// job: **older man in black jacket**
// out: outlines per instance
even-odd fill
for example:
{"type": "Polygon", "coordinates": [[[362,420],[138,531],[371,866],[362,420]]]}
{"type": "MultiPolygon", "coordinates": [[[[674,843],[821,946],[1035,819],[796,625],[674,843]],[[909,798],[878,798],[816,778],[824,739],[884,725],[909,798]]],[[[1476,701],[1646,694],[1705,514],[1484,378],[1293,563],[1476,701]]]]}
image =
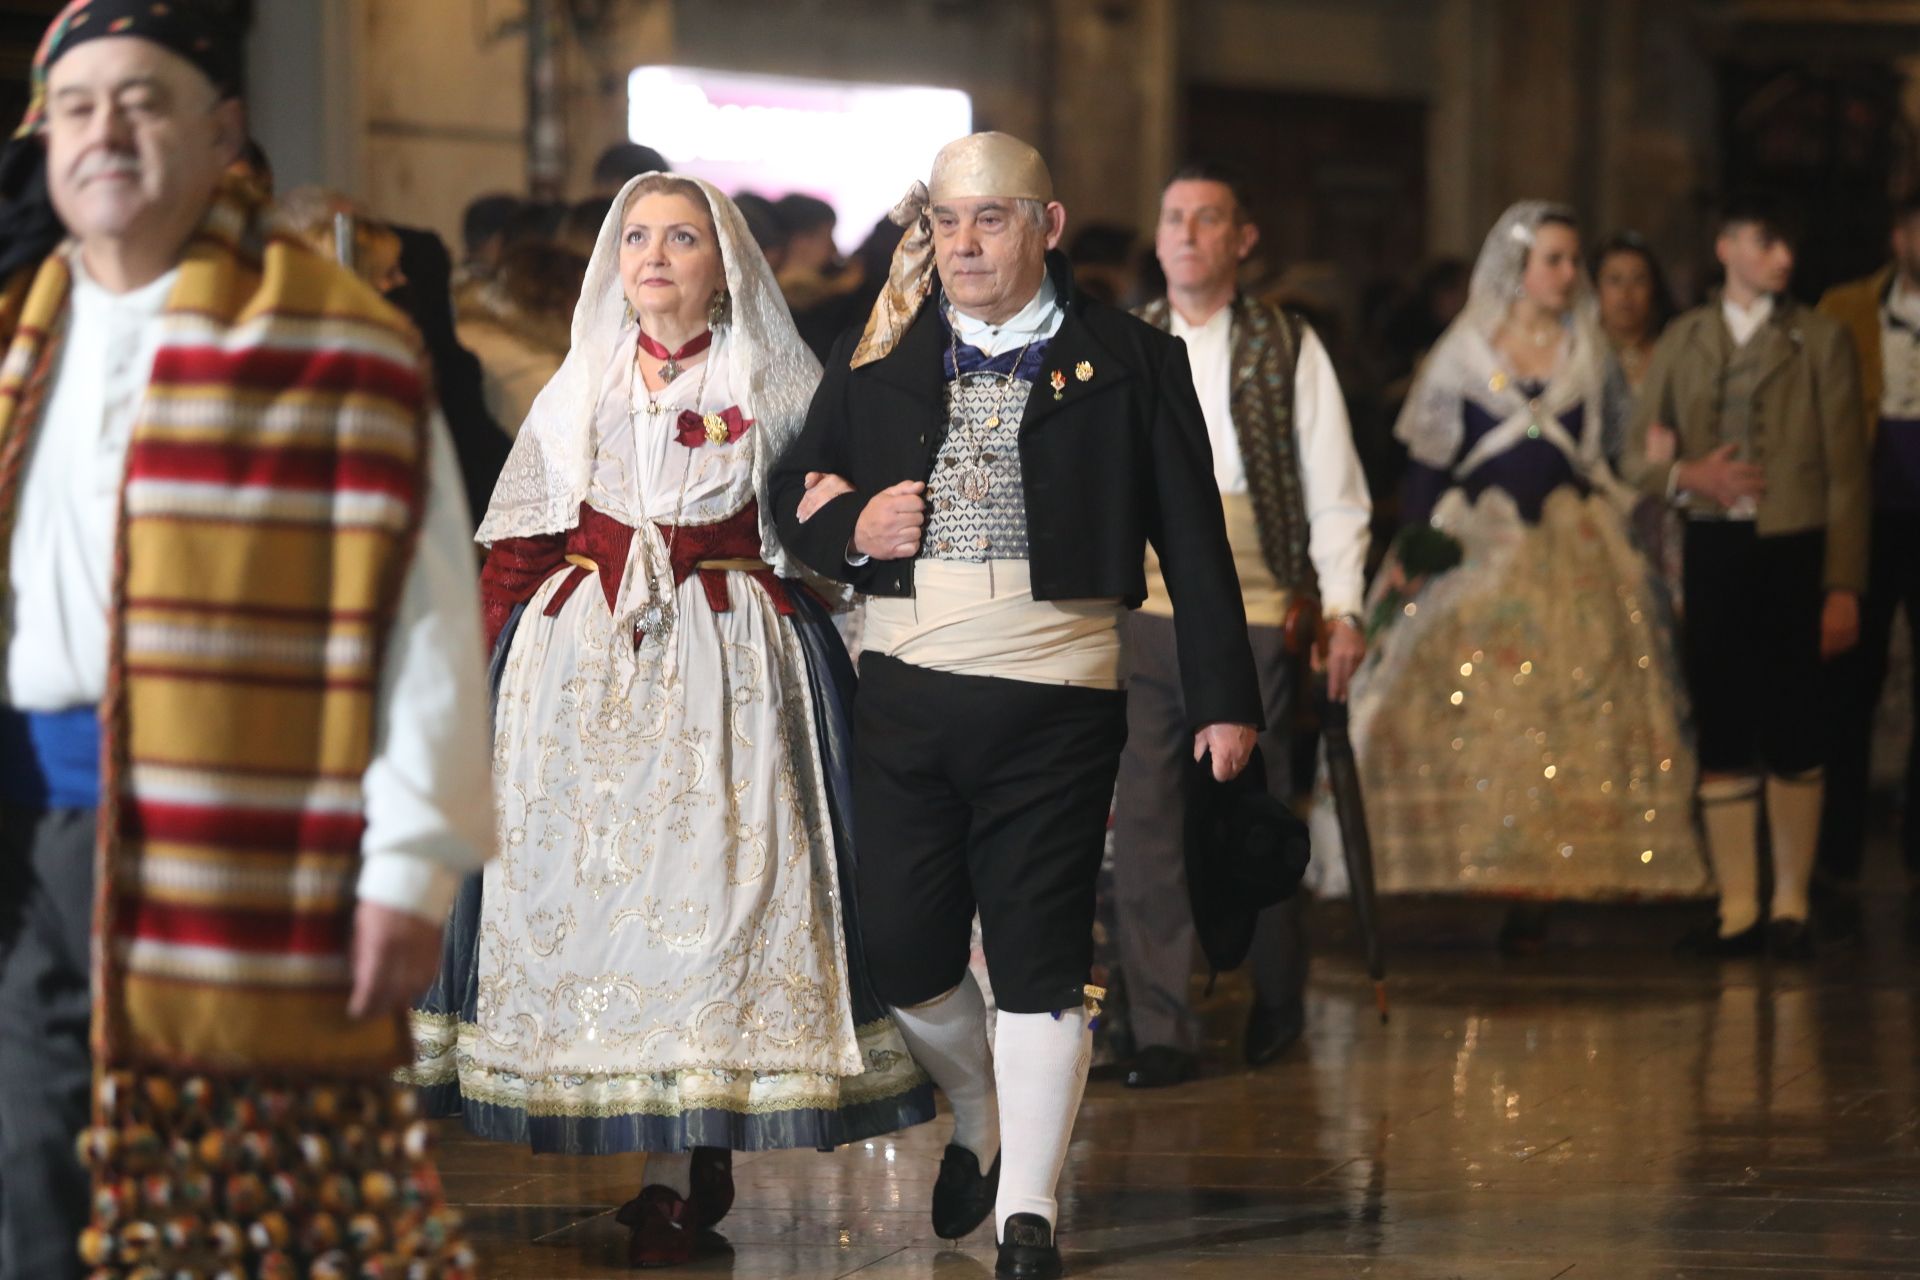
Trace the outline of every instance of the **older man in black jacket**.
{"type": "Polygon", "coordinates": [[[1058,1276],[1054,1196],[1089,1060],[1089,1022],[1102,992],[1088,986],[1095,879],[1118,758],[1125,739],[1124,614],[1145,598],[1145,543],[1157,548],[1172,598],[1196,758],[1210,753],[1216,777],[1232,778],[1247,762],[1262,708],[1204,423],[1180,342],[1123,312],[1074,295],[1058,244],[1066,219],[1040,155],[1005,134],[976,134],[947,146],[905,210],[914,220],[865,334],[835,347],[803,433],[772,475],[771,496],[784,542],[812,566],[871,595],[856,717],[854,779],[861,910],[871,971],[917,1057],[951,1099],[957,1123],[934,1194],[935,1229],[951,1239],[968,1233],[996,1206],[1001,1276],[1058,1276]],[[970,923],[977,906],[997,1005],[997,1072],[988,1051],[982,995],[967,974],[970,923]]]}

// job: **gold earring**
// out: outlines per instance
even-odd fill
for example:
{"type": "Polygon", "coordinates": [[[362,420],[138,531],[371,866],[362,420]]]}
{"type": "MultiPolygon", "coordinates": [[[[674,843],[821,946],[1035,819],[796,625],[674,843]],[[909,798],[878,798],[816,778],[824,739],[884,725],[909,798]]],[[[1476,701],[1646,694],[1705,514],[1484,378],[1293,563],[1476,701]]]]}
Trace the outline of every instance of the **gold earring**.
{"type": "Polygon", "coordinates": [[[623,299],[623,316],[622,327],[632,323],[635,317],[635,312],[631,301],[623,299]]]}
{"type": "Polygon", "coordinates": [[[710,303],[708,317],[710,328],[717,328],[727,324],[730,314],[730,297],[724,288],[715,292],[710,303]]]}

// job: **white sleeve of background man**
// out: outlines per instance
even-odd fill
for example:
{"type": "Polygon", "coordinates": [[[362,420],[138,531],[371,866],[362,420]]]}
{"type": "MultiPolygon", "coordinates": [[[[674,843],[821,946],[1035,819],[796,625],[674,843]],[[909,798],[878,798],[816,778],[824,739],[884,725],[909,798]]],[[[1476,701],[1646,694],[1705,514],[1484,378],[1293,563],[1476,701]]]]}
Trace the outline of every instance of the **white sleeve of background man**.
{"type": "Polygon", "coordinates": [[[1325,614],[1361,613],[1364,599],[1364,571],[1370,540],[1371,498],[1354,442],[1345,400],[1328,353],[1312,327],[1304,325],[1295,376],[1294,430],[1304,484],[1304,500],[1309,523],[1309,552],[1319,583],[1325,614]]]}
{"type": "Polygon", "coordinates": [[[426,504],[418,541],[386,647],[375,709],[373,754],[363,782],[367,825],[357,897],[439,922],[445,918],[464,875],[480,867],[492,851],[494,827],[485,669],[477,574],[464,493],[447,426],[436,411],[429,424],[426,504]]]}

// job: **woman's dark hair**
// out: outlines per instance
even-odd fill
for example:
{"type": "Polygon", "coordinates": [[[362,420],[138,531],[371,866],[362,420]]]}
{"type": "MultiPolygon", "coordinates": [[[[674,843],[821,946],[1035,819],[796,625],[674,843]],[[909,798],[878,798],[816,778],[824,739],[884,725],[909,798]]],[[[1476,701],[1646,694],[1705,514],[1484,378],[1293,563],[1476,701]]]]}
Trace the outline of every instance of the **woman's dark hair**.
{"type": "Polygon", "coordinates": [[[1533,225],[1531,233],[1525,242],[1525,249],[1521,256],[1521,265],[1523,270],[1530,264],[1535,240],[1540,229],[1549,226],[1561,226],[1577,234],[1580,229],[1578,221],[1571,211],[1556,205],[1540,215],[1538,222],[1533,225]]]}
{"type": "Polygon", "coordinates": [[[821,229],[831,229],[836,225],[837,215],[832,205],[815,197],[794,192],[773,203],[774,214],[789,235],[799,235],[821,229]]]}
{"type": "Polygon", "coordinates": [[[789,238],[787,229],[778,216],[773,202],[753,192],[743,191],[734,194],[733,199],[762,253],[784,249],[789,238]]]}
{"type": "Polygon", "coordinates": [[[1609,237],[1594,250],[1589,259],[1590,276],[1597,288],[1601,269],[1608,258],[1621,253],[1638,255],[1646,265],[1652,285],[1652,309],[1649,337],[1658,337],[1676,313],[1677,307],[1660,262],[1643,236],[1633,230],[1622,230],[1609,237]]]}
{"type": "Polygon", "coordinates": [[[469,203],[464,211],[462,223],[463,250],[468,258],[477,258],[490,240],[496,236],[504,237],[507,227],[520,208],[526,203],[521,197],[504,193],[494,193],[479,197],[469,203]]]}
{"type": "Polygon", "coordinates": [[[557,238],[566,217],[568,206],[558,201],[530,201],[522,201],[510,214],[501,233],[504,248],[522,244],[540,244],[552,242],[557,238]]]}
{"type": "Polygon", "coordinates": [[[555,244],[536,242],[524,242],[509,247],[502,255],[497,278],[499,287],[510,301],[523,312],[564,322],[572,313],[584,281],[588,260],[571,249],[555,244]]]}
{"type": "Polygon", "coordinates": [[[597,157],[592,176],[594,186],[619,188],[632,178],[648,172],[670,172],[670,165],[657,149],[631,142],[623,142],[608,146],[597,157]]]}
{"type": "Polygon", "coordinates": [[[573,244],[592,244],[597,237],[609,211],[611,202],[608,198],[588,197],[570,205],[562,224],[560,235],[562,242],[573,244]]]}

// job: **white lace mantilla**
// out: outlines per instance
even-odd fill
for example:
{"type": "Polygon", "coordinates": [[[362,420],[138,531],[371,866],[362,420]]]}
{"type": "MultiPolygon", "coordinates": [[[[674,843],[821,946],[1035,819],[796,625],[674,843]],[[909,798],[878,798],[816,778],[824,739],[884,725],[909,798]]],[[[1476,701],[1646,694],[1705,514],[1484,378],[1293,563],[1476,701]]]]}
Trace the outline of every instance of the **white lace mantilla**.
{"type": "MultiPolygon", "coordinates": [[[[629,194],[646,175],[631,180],[614,200],[599,233],[573,320],[571,350],[559,371],[537,397],[497,483],[477,536],[481,543],[566,531],[577,522],[579,504],[589,495],[594,451],[592,432],[601,377],[626,330],[625,301],[618,275],[620,230],[629,194]]],[[[799,337],[773,275],[736,206],[722,192],[701,180],[687,177],[706,193],[724,261],[731,316],[723,330],[725,371],[745,414],[756,422],[750,445],[752,485],[760,499],[761,557],[783,577],[800,577],[802,571],[779,544],[767,495],[769,471],[800,430],[820,374],[819,363],[799,337]]]]}

